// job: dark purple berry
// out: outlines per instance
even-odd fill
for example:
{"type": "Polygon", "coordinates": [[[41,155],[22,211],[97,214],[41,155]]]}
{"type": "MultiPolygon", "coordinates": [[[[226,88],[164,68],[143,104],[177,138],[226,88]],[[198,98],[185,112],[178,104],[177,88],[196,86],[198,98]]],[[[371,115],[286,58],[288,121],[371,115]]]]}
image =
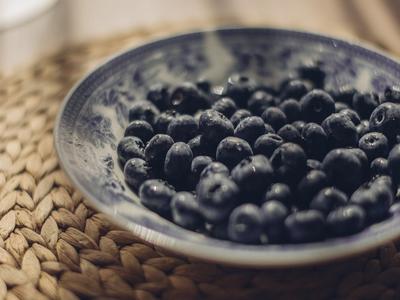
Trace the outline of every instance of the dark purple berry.
{"type": "Polygon", "coordinates": [[[244,243],[251,243],[249,244],[259,243],[260,236],[262,231],[262,218],[260,209],[256,205],[252,204],[242,204],[234,209],[231,214],[229,218],[228,230],[228,234],[229,238],[233,241],[244,243]]]}
{"type": "Polygon", "coordinates": [[[151,179],[146,181],[140,186],[139,193],[139,197],[142,204],[146,207],[164,216],[170,216],[170,204],[171,200],[175,193],[173,187],[169,185],[165,182],[161,180],[155,179],[151,179]]]}
{"type": "Polygon", "coordinates": [[[240,122],[241,121],[246,118],[252,116],[251,112],[245,109],[239,109],[231,116],[230,120],[234,127],[236,127],[240,122]]]}
{"type": "Polygon", "coordinates": [[[171,206],[172,220],[177,224],[185,228],[191,229],[195,229],[202,225],[203,221],[199,211],[199,207],[198,203],[192,193],[186,192],[178,192],[172,197],[171,202],[171,206]]]}
{"type": "Polygon", "coordinates": [[[169,136],[164,134],[157,134],[149,141],[145,148],[144,152],[146,160],[151,166],[155,168],[162,169],[164,166],[165,157],[168,151],[174,143],[173,139],[169,136]]]}
{"type": "Polygon", "coordinates": [[[279,106],[279,108],[283,111],[287,118],[288,122],[293,122],[301,119],[301,106],[299,102],[297,100],[293,99],[287,99],[282,102],[279,106]]]}
{"type": "Polygon", "coordinates": [[[363,150],[366,154],[370,162],[376,158],[381,157],[385,157],[388,155],[389,145],[386,136],[381,133],[377,132],[370,132],[361,137],[359,141],[359,148],[363,150]]]}
{"type": "Polygon", "coordinates": [[[290,241],[296,243],[302,243],[313,242],[318,241],[324,238],[325,234],[325,221],[324,217],[322,213],[316,210],[305,210],[292,213],[285,220],[285,225],[290,241]]]}
{"type": "Polygon", "coordinates": [[[330,213],[333,210],[340,206],[346,205],[348,198],[346,194],[340,190],[334,187],[328,187],[319,191],[316,195],[312,200],[310,204],[310,208],[317,210],[321,212],[326,215],[330,213]]]}
{"type": "Polygon", "coordinates": [[[267,134],[261,136],[255,141],[253,149],[254,149],[254,154],[261,154],[267,157],[270,157],[275,150],[276,149],[281,145],[285,142],[284,141],[279,135],[271,133],[267,133],[267,134]]]}
{"type": "Polygon", "coordinates": [[[267,108],[275,106],[275,100],[274,96],[264,91],[256,91],[249,99],[247,105],[248,110],[252,112],[255,115],[260,116],[267,108]]]}
{"type": "Polygon", "coordinates": [[[237,107],[234,101],[231,99],[227,97],[223,97],[215,102],[214,103],[211,107],[211,109],[215,110],[221,113],[226,117],[229,118],[237,111],[237,107]]]}
{"type": "Polygon", "coordinates": [[[320,123],[335,111],[335,106],[334,101],[329,94],[322,90],[313,90],[308,93],[302,97],[300,101],[303,119],[308,122],[320,123]]]}
{"type": "Polygon", "coordinates": [[[167,134],[171,136],[175,142],[187,142],[196,136],[198,132],[198,124],[194,118],[192,116],[188,115],[179,115],[170,122],[167,129],[167,134]]]}
{"type": "Polygon", "coordinates": [[[256,116],[252,116],[244,119],[238,124],[234,131],[234,135],[239,138],[246,140],[248,143],[253,144],[256,139],[262,135],[266,133],[266,130],[264,122],[261,118],[256,116]]]}
{"type": "Polygon", "coordinates": [[[374,110],[379,104],[379,96],[376,94],[372,92],[366,93],[358,93],[358,92],[354,94],[352,103],[354,108],[362,119],[368,119],[374,110]]]}
{"type": "Polygon", "coordinates": [[[263,112],[261,116],[265,123],[270,124],[273,128],[276,131],[280,129],[283,125],[287,124],[287,118],[283,111],[280,109],[276,107],[271,107],[269,108],[268,108],[263,112]]]}
{"type": "Polygon", "coordinates": [[[129,160],[125,163],[124,170],[124,176],[127,183],[131,186],[136,189],[138,189],[142,183],[146,180],[150,178],[150,169],[146,161],[140,158],[133,158],[129,160]]]}
{"type": "Polygon", "coordinates": [[[119,160],[123,166],[129,159],[134,158],[139,158],[144,159],[144,144],[141,139],[138,138],[133,136],[129,136],[122,138],[117,147],[117,152],[119,160]]]}
{"type": "Polygon", "coordinates": [[[329,213],[327,219],[327,223],[328,231],[335,236],[344,236],[354,234],[360,231],[364,228],[365,224],[366,215],[364,211],[360,206],[354,205],[349,205],[347,206],[340,207],[335,210],[329,213]]]}
{"type": "Polygon", "coordinates": [[[131,122],[135,120],[142,120],[146,121],[151,125],[153,125],[158,114],[160,113],[158,109],[154,104],[149,101],[142,100],[144,101],[135,101],[134,103],[129,110],[129,122],[131,122]]]}
{"type": "Polygon", "coordinates": [[[220,142],[217,148],[216,153],[216,159],[226,165],[230,169],[237,165],[241,160],[249,156],[254,155],[251,148],[247,141],[236,137],[227,137],[220,142]]]}
{"type": "Polygon", "coordinates": [[[154,134],[152,126],[147,122],[142,120],[136,120],[131,122],[125,130],[124,136],[135,136],[139,138],[145,143],[146,143],[152,138],[154,134]]]}

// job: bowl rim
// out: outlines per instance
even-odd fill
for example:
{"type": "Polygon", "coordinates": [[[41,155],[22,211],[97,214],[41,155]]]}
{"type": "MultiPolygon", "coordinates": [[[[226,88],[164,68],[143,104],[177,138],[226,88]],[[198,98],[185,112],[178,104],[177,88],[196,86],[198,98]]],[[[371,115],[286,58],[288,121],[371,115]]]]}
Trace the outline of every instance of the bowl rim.
{"type": "MultiPolygon", "coordinates": [[[[313,265],[336,261],[370,251],[400,236],[400,218],[392,218],[371,226],[360,233],[346,237],[331,239],[319,242],[306,244],[285,244],[283,250],[281,245],[270,245],[254,246],[240,244],[240,248],[218,248],[208,245],[204,245],[188,240],[183,240],[155,230],[148,228],[143,225],[127,219],[115,217],[108,206],[98,201],[82,183],[76,178],[67,161],[62,159],[62,140],[60,136],[63,115],[69,100],[83,83],[93,74],[123,55],[144,47],[157,44],[166,41],[210,32],[237,31],[268,31],[285,34],[300,34],[321,40],[328,40],[349,47],[365,51],[398,66],[400,72],[400,62],[390,54],[372,45],[357,41],[348,41],[328,35],[309,31],[270,27],[225,26],[223,27],[211,27],[204,30],[188,31],[175,35],[170,35],[149,40],[119,51],[105,59],[87,72],[73,86],[65,96],[60,106],[54,125],[53,131],[55,150],[61,167],[72,183],[93,206],[98,211],[105,214],[115,224],[131,232],[138,237],[154,245],[187,257],[193,257],[208,262],[242,267],[263,268],[267,267],[274,268],[286,268],[313,265]],[[351,239],[359,240],[351,242],[351,248],[346,247],[345,243],[351,239]],[[362,233],[366,237],[360,237],[362,233]]],[[[194,232],[187,231],[189,235],[194,232]]]]}

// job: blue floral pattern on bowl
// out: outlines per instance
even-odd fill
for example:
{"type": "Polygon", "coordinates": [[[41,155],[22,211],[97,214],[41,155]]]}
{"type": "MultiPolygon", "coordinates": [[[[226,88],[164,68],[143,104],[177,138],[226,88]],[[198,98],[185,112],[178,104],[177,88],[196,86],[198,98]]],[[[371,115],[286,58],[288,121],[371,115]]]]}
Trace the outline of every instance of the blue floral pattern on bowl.
{"type": "Polygon", "coordinates": [[[382,93],[385,86],[400,81],[400,65],[388,57],[363,47],[329,37],[302,32],[262,28],[233,28],[186,34],[157,41],[129,50],[113,58],[86,76],[67,96],[58,118],[55,129],[55,143],[62,166],[73,182],[98,209],[108,214],[113,220],[147,241],[174,251],[212,261],[247,266],[285,266],[314,263],[339,258],[363,251],[400,235],[400,219],[394,217],[350,237],[329,240],[308,245],[272,245],[252,246],[214,239],[179,227],[143,207],[138,198],[126,184],[118,164],[115,148],[128,122],[127,112],[133,101],[144,98],[146,91],[151,84],[162,81],[171,84],[206,76],[217,84],[222,84],[230,74],[236,71],[250,75],[274,86],[289,72],[309,59],[321,61],[328,74],[327,88],[332,89],[347,83],[363,91],[369,90],[382,93]]]}

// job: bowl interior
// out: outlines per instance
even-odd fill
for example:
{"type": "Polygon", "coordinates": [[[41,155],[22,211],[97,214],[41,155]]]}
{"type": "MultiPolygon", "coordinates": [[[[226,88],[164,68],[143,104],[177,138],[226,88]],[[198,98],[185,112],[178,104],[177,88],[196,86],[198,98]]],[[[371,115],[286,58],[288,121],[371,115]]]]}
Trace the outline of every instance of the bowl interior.
{"type": "Polygon", "coordinates": [[[399,235],[399,218],[393,218],[371,227],[356,235],[307,245],[249,246],[210,238],[181,228],[153,213],[141,205],[137,197],[126,184],[117,161],[116,147],[128,122],[128,110],[133,101],[143,99],[149,86],[157,82],[176,83],[201,77],[209,78],[216,84],[222,84],[232,72],[238,72],[252,76],[273,86],[307,60],[321,60],[327,75],[326,89],[334,89],[343,84],[350,84],[362,91],[373,91],[381,93],[386,86],[397,82],[400,77],[400,65],[389,58],[365,48],[335,39],[302,32],[257,28],[238,28],[188,34],[153,42],[120,54],[99,67],[78,83],[66,98],[55,128],[55,143],[61,163],[74,184],[102,211],[108,214],[115,221],[149,242],[184,254],[218,262],[254,266],[289,266],[295,264],[306,264],[337,258],[364,250],[399,235]]]}

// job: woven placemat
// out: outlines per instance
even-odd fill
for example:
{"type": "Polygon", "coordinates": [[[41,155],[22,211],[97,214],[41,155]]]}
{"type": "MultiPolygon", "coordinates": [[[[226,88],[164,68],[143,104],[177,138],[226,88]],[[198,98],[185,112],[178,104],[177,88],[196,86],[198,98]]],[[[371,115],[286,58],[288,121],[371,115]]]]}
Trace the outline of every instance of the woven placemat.
{"type": "Polygon", "coordinates": [[[0,299],[138,299],[142,300],[163,299],[400,299],[400,257],[395,242],[351,260],[323,266],[282,270],[244,270],[210,264],[179,257],[156,248],[138,239],[130,233],[111,224],[104,215],[93,210],[90,206],[72,186],[59,166],[53,145],[52,129],[61,101],[74,82],[106,56],[129,45],[144,41],[158,32],[137,32],[114,39],[89,44],[68,49],[10,77],[0,80],[0,299]]]}

